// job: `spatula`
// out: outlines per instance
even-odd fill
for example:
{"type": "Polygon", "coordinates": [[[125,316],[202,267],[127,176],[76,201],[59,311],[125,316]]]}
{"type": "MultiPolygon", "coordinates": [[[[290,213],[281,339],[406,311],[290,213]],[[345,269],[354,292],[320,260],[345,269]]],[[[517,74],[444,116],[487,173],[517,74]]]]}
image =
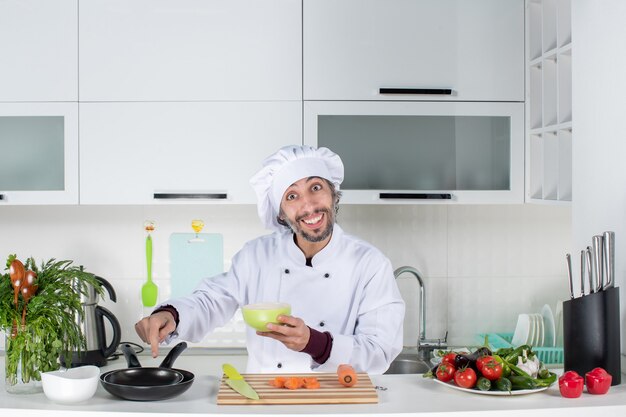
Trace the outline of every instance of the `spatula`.
{"type": "MultiPolygon", "coordinates": [[[[143,284],[142,289],[142,302],[145,307],[151,307],[156,305],[158,293],[158,287],[152,280],[152,240],[149,232],[146,241],[146,251],[147,273],[147,282],[143,284]]],[[[153,224],[151,230],[155,230],[153,224]]],[[[149,230],[147,226],[146,228],[147,232],[149,230]]]]}

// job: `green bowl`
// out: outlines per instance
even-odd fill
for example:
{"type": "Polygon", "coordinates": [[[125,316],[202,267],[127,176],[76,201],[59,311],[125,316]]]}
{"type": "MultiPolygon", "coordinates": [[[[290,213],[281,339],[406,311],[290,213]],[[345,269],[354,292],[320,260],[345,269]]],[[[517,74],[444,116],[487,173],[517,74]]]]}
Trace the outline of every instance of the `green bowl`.
{"type": "Polygon", "coordinates": [[[245,323],[258,331],[265,332],[271,331],[265,326],[269,323],[281,324],[277,320],[277,316],[282,315],[291,315],[291,306],[286,303],[267,302],[269,303],[248,304],[242,307],[242,312],[245,323]]]}

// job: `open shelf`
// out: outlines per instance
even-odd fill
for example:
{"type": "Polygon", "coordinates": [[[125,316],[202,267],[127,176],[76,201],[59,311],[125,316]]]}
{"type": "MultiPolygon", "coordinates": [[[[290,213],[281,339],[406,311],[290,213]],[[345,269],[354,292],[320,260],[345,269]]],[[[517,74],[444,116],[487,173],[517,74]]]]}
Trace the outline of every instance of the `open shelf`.
{"type": "Polygon", "coordinates": [[[527,180],[526,201],[535,203],[558,204],[568,204],[572,199],[572,45],[571,22],[571,0],[526,0],[527,12],[526,17],[527,43],[526,56],[527,72],[527,100],[526,104],[527,116],[527,180]]]}
{"type": "Polygon", "coordinates": [[[557,63],[558,95],[558,123],[572,122],[572,63],[571,48],[566,51],[559,54],[557,63]]]}

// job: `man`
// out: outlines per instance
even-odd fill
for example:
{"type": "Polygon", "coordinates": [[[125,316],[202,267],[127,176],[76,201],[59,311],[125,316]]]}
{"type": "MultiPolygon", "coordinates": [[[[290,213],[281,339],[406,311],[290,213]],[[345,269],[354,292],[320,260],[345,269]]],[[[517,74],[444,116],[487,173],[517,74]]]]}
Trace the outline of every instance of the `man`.
{"type": "Polygon", "coordinates": [[[268,302],[283,302],[291,304],[293,316],[278,316],[281,325],[268,324],[268,332],[258,332],[247,328],[248,372],[278,372],[283,373],[321,371],[334,372],[339,364],[350,362],[358,372],[383,373],[402,348],[404,304],[395,281],[390,261],[378,250],[369,244],[346,234],[335,222],[344,170],[341,158],[325,147],[317,149],[307,146],[286,146],[265,160],[262,169],[250,180],[258,198],[258,213],[265,226],[275,232],[250,241],[234,256],[230,271],[214,277],[205,279],[190,296],[173,299],[136,324],[136,331],[143,341],[151,344],[153,357],[158,354],[158,343],[176,338],[196,341],[215,328],[227,323],[238,308],[246,304],[268,302]]]}

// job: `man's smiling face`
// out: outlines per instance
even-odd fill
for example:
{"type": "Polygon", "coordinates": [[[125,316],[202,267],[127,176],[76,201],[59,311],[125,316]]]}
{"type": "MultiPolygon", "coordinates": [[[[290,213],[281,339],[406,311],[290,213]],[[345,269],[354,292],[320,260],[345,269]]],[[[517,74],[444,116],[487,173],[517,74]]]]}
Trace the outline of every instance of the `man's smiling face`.
{"type": "Polygon", "coordinates": [[[333,200],[333,193],[329,185],[324,179],[317,177],[308,177],[300,180],[291,185],[285,192],[281,201],[279,217],[286,222],[297,236],[309,242],[314,243],[326,241],[331,236],[335,220],[335,204],[333,200]]]}

